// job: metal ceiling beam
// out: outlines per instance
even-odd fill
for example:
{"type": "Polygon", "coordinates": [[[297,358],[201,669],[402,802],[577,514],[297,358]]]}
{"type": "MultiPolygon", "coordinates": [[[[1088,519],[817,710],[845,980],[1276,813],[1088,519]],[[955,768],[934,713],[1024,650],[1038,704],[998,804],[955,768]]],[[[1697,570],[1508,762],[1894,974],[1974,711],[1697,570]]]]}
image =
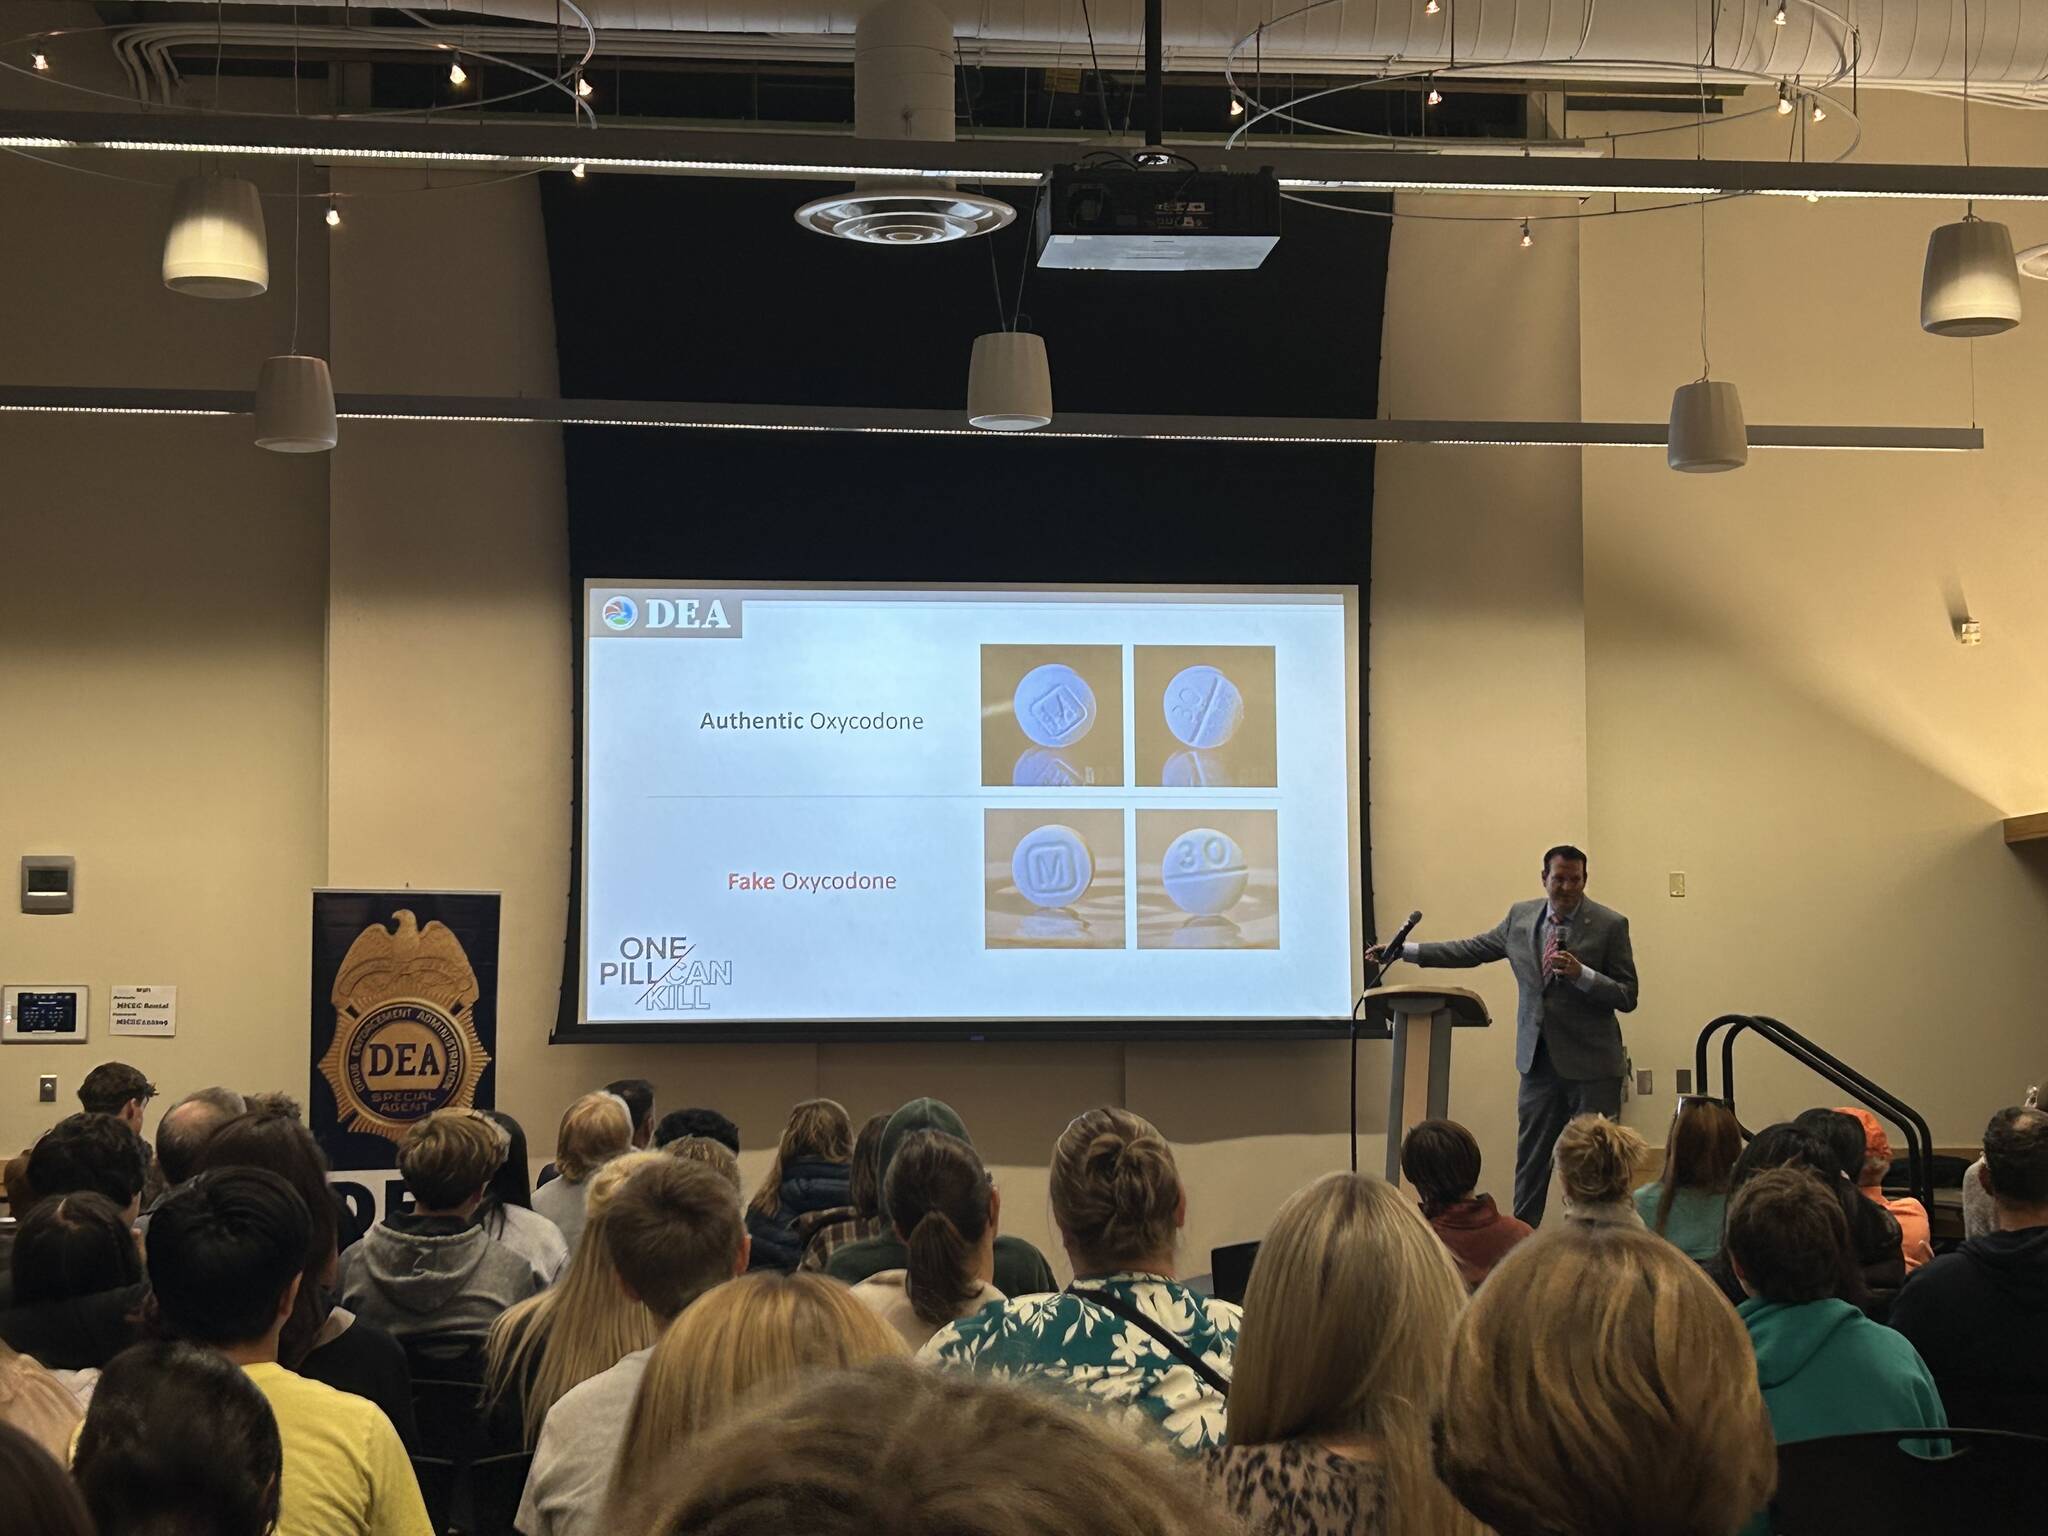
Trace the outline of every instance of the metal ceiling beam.
{"type": "MultiPolygon", "coordinates": [[[[322,163],[424,165],[484,170],[585,166],[592,171],[835,180],[864,176],[945,177],[991,185],[1037,185],[1058,145],[964,138],[953,144],[859,140],[847,135],[755,129],[744,131],[614,125],[581,129],[559,121],[476,120],[452,114],[429,121],[216,116],[199,112],[62,113],[0,110],[0,149],[300,158],[322,163]]],[[[1315,148],[1267,141],[1227,154],[1211,146],[1189,145],[1208,167],[1235,171],[1272,166],[1287,187],[1326,192],[1469,192],[1567,196],[1634,194],[1669,197],[1739,193],[1801,197],[2048,201],[2048,166],[1978,166],[1653,159],[1590,159],[1353,149],[1339,142],[1315,148]]]]}
{"type": "MultiPolygon", "coordinates": [[[[629,427],[663,429],[791,431],[954,436],[998,440],[1074,438],[1375,446],[1424,445],[1663,448],[1667,440],[1667,423],[1433,420],[1061,413],[1051,427],[1028,433],[996,433],[969,427],[962,411],[684,402],[367,394],[337,394],[337,415],[348,421],[629,427]]],[[[251,391],[0,385],[0,413],[220,417],[248,415],[254,406],[251,391]]],[[[1980,427],[1751,425],[1747,433],[1751,448],[1866,451],[1976,451],[1985,445],[1980,427]]]]}

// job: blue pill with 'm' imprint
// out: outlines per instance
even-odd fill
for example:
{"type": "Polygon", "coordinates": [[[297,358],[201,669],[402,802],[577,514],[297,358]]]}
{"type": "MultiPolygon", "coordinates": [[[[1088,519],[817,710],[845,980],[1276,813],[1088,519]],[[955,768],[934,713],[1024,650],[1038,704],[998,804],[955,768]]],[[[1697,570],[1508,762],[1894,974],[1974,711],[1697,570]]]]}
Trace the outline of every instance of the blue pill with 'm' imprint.
{"type": "Polygon", "coordinates": [[[1199,750],[1217,749],[1231,740],[1243,722],[1245,711],[1243,696],[1235,684],[1216,667],[1196,664],[1178,672],[1166,687],[1163,702],[1166,721],[1174,736],[1186,746],[1199,750]]]}
{"type": "Polygon", "coordinates": [[[1073,828],[1058,824],[1046,824],[1028,831],[1015,846],[1011,865],[1014,884],[1021,895],[1038,908],[1053,909],[1069,906],[1086,892],[1093,880],[1092,856],[1084,838],[1073,828]]]}
{"type": "Polygon", "coordinates": [[[1012,698],[1015,718],[1026,736],[1040,746],[1055,748],[1068,747],[1086,735],[1097,719],[1098,707],[1093,689],[1074,668],[1058,663],[1047,663],[1031,669],[1019,682],[1012,698]]]}
{"type": "Polygon", "coordinates": [[[1169,846],[1162,861],[1161,874],[1165,892],[1175,905],[1190,913],[1205,916],[1219,915],[1234,906],[1244,894],[1248,881],[1248,866],[1242,849],[1229,835],[1216,829],[1196,827],[1180,835],[1169,846]]]}

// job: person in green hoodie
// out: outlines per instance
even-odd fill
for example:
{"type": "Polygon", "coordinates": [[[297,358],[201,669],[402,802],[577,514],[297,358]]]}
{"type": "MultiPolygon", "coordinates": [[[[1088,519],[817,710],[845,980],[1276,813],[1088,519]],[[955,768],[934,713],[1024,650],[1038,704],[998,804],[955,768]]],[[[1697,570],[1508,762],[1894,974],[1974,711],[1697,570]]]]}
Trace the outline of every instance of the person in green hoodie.
{"type": "Polygon", "coordinates": [[[1760,1383],[1778,1444],[1867,1431],[1946,1427],[1947,1421],[1935,1381],[1913,1346],[1899,1333],[1873,1322],[1838,1294],[1849,1230],[1838,1199],[1812,1172],[1787,1166],[1758,1175],[1736,1192],[1728,1211],[1727,1244],[1736,1275],[1748,1297],[1739,1308],[1756,1356],[1760,1383]]]}
{"type": "MultiPolygon", "coordinates": [[[[917,1131],[937,1131],[973,1145],[959,1116],[947,1103],[925,1096],[908,1102],[891,1116],[881,1135],[880,1172],[882,1185],[885,1190],[889,1166],[906,1140],[917,1131]]],[[[1057,1291],[1057,1283],[1045,1256],[1029,1241],[1003,1233],[996,1238],[994,1248],[994,1287],[1010,1298],[1057,1291]]],[[[826,1274],[854,1286],[880,1272],[908,1268],[908,1250],[905,1242],[888,1223],[879,1234],[835,1248],[826,1264],[826,1274]]],[[[889,1214],[885,1197],[879,1211],[886,1223],[889,1214]]]]}

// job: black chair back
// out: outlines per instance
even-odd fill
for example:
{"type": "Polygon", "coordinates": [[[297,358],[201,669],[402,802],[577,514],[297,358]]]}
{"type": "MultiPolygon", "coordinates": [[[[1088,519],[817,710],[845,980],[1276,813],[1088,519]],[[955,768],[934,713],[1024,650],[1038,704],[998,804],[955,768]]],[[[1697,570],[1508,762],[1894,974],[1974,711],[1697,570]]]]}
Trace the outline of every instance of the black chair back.
{"type": "Polygon", "coordinates": [[[1214,1297],[1242,1305],[1254,1260],[1260,1245],[1256,1240],[1214,1248],[1211,1254],[1211,1273],[1214,1297]]]}
{"type": "Polygon", "coordinates": [[[434,1533],[448,1533],[453,1523],[457,1468],[453,1461],[444,1458],[417,1454],[411,1457],[411,1463],[434,1533]]]}
{"type": "Polygon", "coordinates": [[[2000,1431],[1911,1429],[1839,1436],[1784,1445],[1778,1450],[1779,1486],[1770,1511],[1775,1536],[1835,1536],[1850,1530],[1861,1536],[1925,1536],[1938,1531],[1990,1531],[2012,1528],[2016,1512],[2035,1507],[2048,1457],[2048,1440],[2000,1431]]]}
{"type": "Polygon", "coordinates": [[[514,1522],[533,1460],[531,1453],[521,1451],[478,1458],[471,1466],[472,1536],[516,1536],[514,1522]]]}

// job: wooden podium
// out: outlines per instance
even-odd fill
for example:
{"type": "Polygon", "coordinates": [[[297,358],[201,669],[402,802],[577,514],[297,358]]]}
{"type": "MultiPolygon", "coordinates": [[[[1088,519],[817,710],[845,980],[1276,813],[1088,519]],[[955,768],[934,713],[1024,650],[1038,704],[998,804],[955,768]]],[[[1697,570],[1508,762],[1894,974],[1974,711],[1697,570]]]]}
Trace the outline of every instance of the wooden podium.
{"type": "Polygon", "coordinates": [[[1484,1000],[1468,989],[1427,985],[1377,987],[1365,993],[1366,1013],[1362,1037],[1392,1039],[1394,1050],[1388,1099],[1386,1176],[1389,1181],[1401,1185],[1400,1147],[1407,1130],[1418,1122],[1447,1115],[1452,1028],[1486,1026],[1491,1022],[1484,1000]]]}

